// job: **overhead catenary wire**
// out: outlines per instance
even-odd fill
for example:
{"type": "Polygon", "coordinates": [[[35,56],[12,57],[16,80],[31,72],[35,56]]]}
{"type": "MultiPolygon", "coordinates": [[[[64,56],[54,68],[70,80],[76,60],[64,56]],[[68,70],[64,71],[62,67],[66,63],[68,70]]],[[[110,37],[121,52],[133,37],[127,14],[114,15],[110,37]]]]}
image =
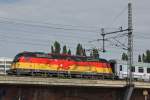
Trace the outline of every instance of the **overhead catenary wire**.
{"type": "Polygon", "coordinates": [[[72,27],[85,28],[89,28],[87,29],[92,28],[92,29],[95,28],[99,28],[99,25],[95,26],[89,26],[85,25],[87,26],[83,25],[85,26],[81,25],[78,25],[66,24],[55,23],[49,22],[33,21],[33,20],[20,19],[16,18],[18,19],[14,18],[11,18],[5,17],[0,16],[0,19],[5,20],[13,21],[12,20],[19,22],[17,21],[21,22],[28,23],[40,24],[38,23],[45,25],[53,25],[66,26],[72,27]]]}
{"type": "MultiPolygon", "coordinates": [[[[99,31],[99,27],[92,27],[92,30],[88,28],[85,28],[81,26],[82,27],[78,28],[80,27],[76,28],[78,26],[74,25],[70,25],[60,24],[44,23],[33,21],[26,20],[18,19],[20,20],[16,19],[12,19],[3,17],[0,17],[0,19],[3,19],[1,20],[0,21],[0,23],[5,23],[9,24],[22,25],[30,27],[35,27],[49,29],[61,30],[68,31],[85,32],[83,33],[87,32],[94,33],[98,33],[99,31]],[[62,25],[60,26],[55,26],[57,25],[62,25]],[[70,27],[65,27],[67,26],[72,26],[70,27]]],[[[105,27],[105,29],[117,29],[115,28],[109,27],[105,27]]]]}
{"type": "MultiPolygon", "coordinates": [[[[18,35],[16,36],[12,34],[7,34],[6,32],[4,33],[5,32],[1,33],[0,32],[1,38],[13,39],[17,40],[16,39],[18,40],[19,39],[22,41],[28,41],[32,42],[45,43],[51,43],[49,42],[54,43],[54,41],[58,41],[56,40],[58,39],[54,39],[52,40],[51,38],[43,39],[39,38],[41,37],[37,38],[34,38],[29,36],[25,36],[23,37],[18,35]]],[[[80,42],[76,41],[70,41],[72,40],[71,38],[69,42],[67,42],[68,40],[69,39],[62,41],[63,40],[57,40],[59,41],[64,44],[69,44],[67,43],[74,45],[75,45],[80,42]]],[[[83,45],[84,44],[89,45],[86,41],[83,42],[82,40],[83,45]]],[[[66,37],[62,37],[65,39],[66,39],[66,37]]]]}
{"type": "MultiPolygon", "coordinates": [[[[46,37],[49,36],[54,36],[58,37],[56,36],[63,37],[66,39],[72,38],[85,39],[83,40],[90,38],[88,36],[84,35],[80,36],[76,34],[71,34],[67,33],[65,34],[61,34],[61,32],[55,32],[55,35],[54,32],[48,32],[50,31],[46,32],[35,32],[37,31],[33,32],[29,30],[21,30],[15,29],[17,30],[14,29],[12,29],[8,31],[12,31],[10,33],[14,33],[13,31],[18,31],[16,32],[15,32],[16,35],[29,36],[38,37],[38,39],[41,35],[41,33],[43,37],[44,36],[46,35],[46,37]]],[[[0,32],[6,33],[5,32],[5,31],[0,30],[0,32]]]]}
{"type": "MultiPolygon", "coordinates": [[[[75,37],[71,35],[70,37],[68,35],[66,35],[66,39],[68,36],[68,38],[72,38],[71,37],[73,38],[75,37]]],[[[16,24],[18,25],[22,25],[21,22],[20,24],[16,24]]],[[[78,38],[83,39],[82,37],[78,37],[78,38]]],[[[71,30],[69,31],[73,31],[75,30],[71,30]]],[[[65,36],[61,36],[64,38],[65,36]]],[[[27,24],[26,26],[28,26],[27,24]]],[[[27,36],[26,34],[25,36],[27,36]]],[[[59,36],[58,34],[57,36],[59,36]]],[[[112,38],[111,36],[110,38],[112,38]]],[[[25,37],[24,39],[26,39],[25,37]]],[[[40,40],[39,42],[41,42],[40,40]]],[[[23,23],[23,25],[24,25],[24,24],[23,23]]],[[[30,28],[30,25],[29,26],[30,28]]],[[[31,25],[31,27],[32,27],[32,26],[31,25]]],[[[57,30],[57,29],[56,28],[56,30],[57,30]]],[[[59,29],[58,28],[58,30],[59,30],[59,29]]],[[[21,31],[21,30],[20,29],[20,31],[21,31]]],[[[55,33],[55,35],[56,35],[56,34],[55,33]]],[[[23,38],[22,37],[22,39],[23,39],[23,38]]],[[[32,39],[31,38],[31,40],[32,40],[32,39]]],[[[33,40],[34,40],[34,39],[33,38],[33,40]]]]}
{"type": "MultiPolygon", "coordinates": [[[[35,26],[33,24],[28,24],[28,23],[19,23],[18,22],[16,23],[16,22],[14,22],[14,21],[12,22],[12,21],[10,22],[10,21],[7,21],[8,23],[13,23],[14,24],[15,23],[15,24],[31,25],[31,26],[35,26]]],[[[55,29],[65,29],[65,28],[56,28],[56,27],[50,27],[50,28],[55,28],[55,29]]],[[[74,30],[74,29],[69,29],[69,30],[74,30]]],[[[36,26],[38,26],[37,24],[36,26]]],[[[41,25],[39,27],[41,27],[41,25]]],[[[8,19],[8,18],[5,18],[8,19]]],[[[82,31],[84,31],[82,30],[82,31]]],[[[68,29],[67,30],[68,30],[68,29]]],[[[76,29],[75,29],[76,30],[76,29]]],[[[80,30],[81,31],[81,30],[80,30]]],[[[89,31],[89,30],[88,30],[89,31]]],[[[56,35],[56,34],[55,34],[56,35]]],[[[67,37],[68,37],[68,36],[67,37]]]]}
{"type": "MultiPolygon", "coordinates": [[[[4,40],[0,40],[0,41],[4,42],[2,41],[8,42],[9,40],[9,43],[16,43],[28,45],[32,45],[35,46],[33,45],[38,46],[36,45],[41,46],[45,46],[45,47],[49,46],[49,47],[57,40],[52,41],[54,40],[48,40],[36,39],[29,37],[31,38],[27,37],[29,38],[25,37],[21,37],[12,35],[1,34],[0,32],[1,36],[0,38],[4,40]]],[[[76,41],[78,42],[63,41],[59,40],[58,42],[59,42],[63,45],[68,45],[68,47],[72,48],[76,48],[76,45],[80,42],[76,41]]],[[[86,43],[82,42],[82,45],[88,46],[89,44],[85,42],[86,43]]]]}
{"type": "Polygon", "coordinates": [[[121,10],[114,18],[113,18],[111,22],[107,27],[112,26],[119,18],[120,17],[125,13],[125,11],[129,10],[128,9],[128,6],[126,6],[122,9],[121,10]]]}
{"type": "MultiPolygon", "coordinates": [[[[84,39],[82,38],[86,39],[89,38],[85,36],[87,35],[84,35],[80,36],[82,35],[79,36],[75,35],[77,36],[70,34],[65,35],[67,34],[56,34],[59,32],[55,32],[57,33],[52,35],[57,35],[61,36],[62,35],[66,37],[76,37],[80,38],[84,39]]],[[[19,32],[21,33],[26,32],[25,34],[31,33],[30,32],[31,30],[19,29],[15,29],[23,32],[19,32]]],[[[36,34],[42,34],[38,32],[37,32],[36,34]]],[[[14,31],[16,30],[12,29],[10,30],[14,30],[14,31]]],[[[85,33],[84,31],[82,34],[85,33]]],[[[47,31],[46,34],[48,33],[47,31]]],[[[38,28],[38,30],[39,30],[39,29],[38,28]]],[[[33,31],[34,30],[32,30],[32,31],[33,31]]],[[[31,35],[32,35],[33,34],[31,34],[31,35]]],[[[44,34],[43,33],[43,35],[44,35],[44,34]]]]}
{"type": "MultiPolygon", "coordinates": [[[[26,38],[27,35],[23,36],[23,39],[27,39],[26,38]]],[[[68,35],[63,37],[64,39],[69,37],[68,35]],[[65,37],[66,38],[64,38],[64,37],[65,37]]],[[[14,37],[18,39],[18,35],[17,37],[14,37]]],[[[71,37],[74,38],[74,36],[71,37]]],[[[77,37],[80,38],[82,37],[77,37]]],[[[35,40],[34,38],[33,40],[35,40]]],[[[27,31],[27,33],[28,33],[28,32],[27,31]]],[[[56,34],[55,33],[55,35],[56,35],[56,34]]],[[[60,37],[60,34],[59,35],[60,37]]],[[[39,41],[39,40],[38,39],[38,41],[39,41]]],[[[40,40],[40,42],[41,42],[41,41],[40,40]]],[[[44,42],[45,42],[45,41],[44,40],[44,42]]]]}
{"type": "Polygon", "coordinates": [[[19,22],[11,20],[3,20],[1,21],[0,22],[1,23],[5,23],[19,25],[23,25],[33,27],[46,28],[54,29],[59,30],[73,31],[89,32],[96,33],[99,31],[95,30],[81,29],[77,28],[69,28],[65,27],[67,28],[63,27],[53,26],[41,24],[39,23],[40,24],[30,23],[19,22]]]}
{"type": "MultiPolygon", "coordinates": [[[[58,36],[61,37],[65,39],[67,38],[67,39],[70,39],[70,38],[78,38],[78,39],[88,39],[89,37],[85,37],[85,36],[78,36],[76,35],[76,36],[75,35],[69,34],[66,35],[66,34],[64,35],[64,34],[51,34],[51,33],[49,34],[49,32],[47,32],[45,33],[46,35],[50,34],[49,35],[58,36]],[[47,34],[48,33],[48,34],[47,34]]],[[[31,32],[29,30],[20,30],[21,32],[17,32],[15,33],[16,34],[18,33],[18,35],[22,34],[22,33],[26,33],[23,35],[23,37],[28,35],[27,35],[29,33],[31,37],[33,34],[31,34],[31,32]]],[[[38,32],[35,34],[37,36],[36,34],[38,34],[41,35],[41,33],[38,32]]],[[[44,35],[43,33],[42,35],[44,35]]],[[[12,30],[12,29],[11,29],[12,30]]],[[[14,31],[15,31],[15,30],[14,31]]],[[[12,33],[12,32],[11,32],[12,33]]],[[[57,33],[57,32],[56,32],[57,33]]]]}

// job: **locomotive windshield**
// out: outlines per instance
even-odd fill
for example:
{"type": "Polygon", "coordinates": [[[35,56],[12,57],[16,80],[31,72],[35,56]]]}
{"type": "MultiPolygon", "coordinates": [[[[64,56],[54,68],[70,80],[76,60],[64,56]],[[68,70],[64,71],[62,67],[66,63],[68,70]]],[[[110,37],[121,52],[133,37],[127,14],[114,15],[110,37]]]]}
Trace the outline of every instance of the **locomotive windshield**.
{"type": "Polygon", "coordinates": [[[21,53],[19,54],[17,54],[14,59],[13,62],[17,62],[20,57],[24,55],[21,53]]]}
{"type": "Polygon", "coordinates": [[[26,52],[28,53],[20,53],[16,55],[13,61],[13,62],[17,62],[19,59],[19,58],[23,56],[24,57],[35,57],[35,54],[30,52],[26,52]]]}

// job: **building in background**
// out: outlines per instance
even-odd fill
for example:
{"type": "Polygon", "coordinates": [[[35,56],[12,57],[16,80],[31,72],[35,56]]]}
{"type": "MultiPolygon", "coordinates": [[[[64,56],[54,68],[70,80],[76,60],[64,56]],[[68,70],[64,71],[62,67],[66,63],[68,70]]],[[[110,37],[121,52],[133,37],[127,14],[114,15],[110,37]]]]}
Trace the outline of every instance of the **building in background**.
{"type": "Polygon", "coordinates": [[[11,64],[13,60],[13,58],[1,57],[0,58],[0,74],[6,74],[6,71],[10,69],[11,64]]]}

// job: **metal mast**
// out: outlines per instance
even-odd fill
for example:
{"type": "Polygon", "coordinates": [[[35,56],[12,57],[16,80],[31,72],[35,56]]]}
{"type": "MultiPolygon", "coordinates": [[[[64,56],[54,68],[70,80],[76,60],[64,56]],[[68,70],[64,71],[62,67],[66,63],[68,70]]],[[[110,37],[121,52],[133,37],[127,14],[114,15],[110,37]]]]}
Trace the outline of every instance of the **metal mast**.
{"type": "Polygon", "coordinates": [[[133,60],[133,36],[132,32],[133,34],[132,30],[133,32],[132,25],[132,4],[130,3],[128,3],[128,66],[129,64],[128,69],[128,80],[129,78],[128,84],[131,85],[132,83],[132,74],[133,60]]]}
{"type": "Polygon", "coordinates": [[[125,91],[123,100],[130,100],[134,89],[134,86],[132,78],[133,78],[132,74],[133,60],[133,37],[132,30],[133,32],[132,25],[132,6],[131,2],[129,3],[128,4],[128,77],[126,91],[125,91]]]}

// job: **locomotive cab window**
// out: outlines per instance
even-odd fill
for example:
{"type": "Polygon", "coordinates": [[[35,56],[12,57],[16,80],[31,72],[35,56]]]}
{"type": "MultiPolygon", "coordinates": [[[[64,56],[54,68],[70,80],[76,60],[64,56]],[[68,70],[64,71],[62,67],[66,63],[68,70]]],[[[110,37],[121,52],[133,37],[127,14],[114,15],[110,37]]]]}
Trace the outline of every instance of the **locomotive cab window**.
{"type": "Polygon", "coordinates": [[[150,68],[147,68],[147,73],[150,73],[150,68]]]}
{"type": "Polygon", "coordinates": [[[120,71],[122,71],[122,65],[120,65],[120,71]]]}
{"type": "Polygon", "coordinates": [[[144,71],[145,70],[141,67],[139,67],[138,70],[139,73],[143,73],[144,71]]]}
{"type": "Polygon", "coordinates": [[[13,61],[13,62],[17,62],[19,58],[19,57],[23,56],[23,53],[19,53],[21,54],[16,55],[13,61]]]}

